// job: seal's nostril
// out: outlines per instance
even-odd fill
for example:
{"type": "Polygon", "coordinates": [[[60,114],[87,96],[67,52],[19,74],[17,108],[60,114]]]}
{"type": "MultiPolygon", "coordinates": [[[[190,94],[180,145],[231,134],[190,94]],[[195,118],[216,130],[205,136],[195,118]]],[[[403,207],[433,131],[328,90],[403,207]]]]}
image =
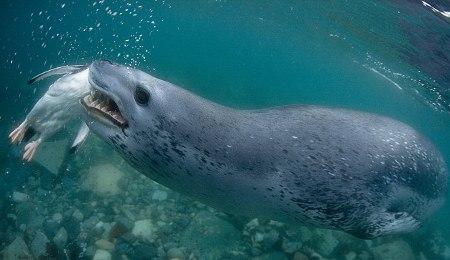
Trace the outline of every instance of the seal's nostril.
{"type": "Polygon", "coordinates": [[[113,62],[109,60],[105,59],[103,59],[98,62],[101,64],[108,64],[113,65],[113,62]]]}

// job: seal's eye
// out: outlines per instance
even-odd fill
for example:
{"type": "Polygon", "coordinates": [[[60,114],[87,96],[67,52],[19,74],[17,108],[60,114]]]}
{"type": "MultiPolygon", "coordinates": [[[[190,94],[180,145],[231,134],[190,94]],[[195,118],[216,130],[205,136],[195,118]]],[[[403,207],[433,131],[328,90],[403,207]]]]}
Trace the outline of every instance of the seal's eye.
{"type": "Polygon", "coordinates": [[[137,103],[142,106],[144,106],[148,104],[149,100],[149,93],[145,89],[141,87],[137,87],[134,94],[134,98],[137,103]]]}

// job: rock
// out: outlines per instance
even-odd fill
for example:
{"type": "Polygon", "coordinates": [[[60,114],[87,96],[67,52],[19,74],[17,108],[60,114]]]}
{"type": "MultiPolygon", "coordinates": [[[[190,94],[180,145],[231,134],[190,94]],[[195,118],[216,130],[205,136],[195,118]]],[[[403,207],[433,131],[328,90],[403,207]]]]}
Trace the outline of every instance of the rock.
{"type": "Polygon", "coordinates": [[[308,256],[307,256],[304,254],[300,252],[296,252],[293,257],[292,260],[307,260],[309,259],[308,256]]]}
{"type": "Polygon", "coordinates": [[[134,226],[132,230],[132,234],[149,242],[153,241],[155,237],[155,233],[156,229],[155,229],[151,220],[149,219],[145,219],[143,220],[139,220],[134,223],[134,226]]]}
{"type": "Polygon", "coordinates": [[[85,175],[84,181],[81,185],[83,189],[92,191],[98,195],[105,196],[111,196],[120,193],[119,181],[123,176],[125,174],[110,164],[103,164],[90,168],[88,172],[85,175]]]}
{"type": "Polygon", "coordinates": [[[262,245],[266,248],[271,248],[278,242],[279,238],[279,232],[273,229],[266,233],[264,233],[264,237],[262,243],[262,245]]]}
{"type": "Polygon", "coordinates": [[[244,226],[249,230],[252,230],[256,228],[258,225],[259,227],[259,222],[257,218],[255,218],[253,219],[244,226]]]}
{"type": "Polygon", "coordinates": [[[301,248],[302,244],[302,242],[298,241],[290,241],[286,239],[284,239],[282,245],[282,247],[283,251],[289,254],[291,254],[297,251],[301,248]]]}
{"type": "Polygon", "coordinates": [[[389,243],[382,244],[372,249],[374,257],[375,260],[388,259],[415,259],[413,252],[409,244],[402,240],[400,240],[389,243]]]}
{"type": "Polygon", "coordinates": [[[61,227],[54,236],[53,241],[57,247],[61,249],[64,248],[65,245],[67,241],[68,237],[68,235],[66,229],[63,227],[61,227]]]}
{"type": "Polygon", "coordinates": [[[102,235],[102,238],[107,239],[111,230],[111,224],[109,223],[105,223],[104,226],[104,231],[102,235]]]}
{"type": "Polygon", "coordinates": [[[83,213],[80,210],[76,209],[72,215],[77,221],[82,221],[84,217],[83,213]]]}
{"type": "Polygon", "coordinates": [[[29,200],[29,196],[27,194],[20,192],[14,191],[12,195],[12,200],[15,202],[24,202],[29,200]]]}
{"type": "Polygon", "coordinates": [[[108,236],[109,239],[114,239],[120,237],[125,234],[129,232],[131,230],[133,223],[129,223],[126,218],[125,220],[120,220],[114,224],[111,228],[109,233],[108,236]]]}
{"type": "Polygon", "coordinates": [[[371,255],[367,251],[363,251],[358,254],[357,259],[362,260],[367,260],[372,259],[371,255]]]}
{"type": "Polygon", "coordinates": [[[46,235],[40,231],[37,231],[31,243],[31,250],[34,256],[37,257],[46,255],[46,252],[47,244],[50,242],[46,235]]]}
{"type": "Polygon", "coordinates": [[[191,252],[196,252],[195,257],[199,259],[222,259],[224,253],[229,252],[236,251],[240,248],[241,242],[241,232],[235,228],[232,224],[222,219],[217,217],[211,212],[207,210],[202,210],[195,215],[190,223],[180,235],[180,239],[179,244],[190,249],[191,252]]]}
{"type": "Polygon", "coordinates": [[[255,260],[288,260],[287,256],[282,252],[278,251],[272,251],[274,252],[267,253],[263,255],[256,257],[252,258],[255,260]]]}
{"type": "Polygon", "coordinates": [[[311,239],[313,235],[313,234],[308,227],[303,226],[299,228],[297,233],[299,237],[302,242],[305,242],[311,239]]]}
{"type": "Polygon", "coordinates": [[[449,246],[445,246],[444,250],[443,251],[442,256],[446,259],[450,259],[450,248],[449,246]]]}
{"type": "Polygon", "coordinates": [[[346,253],[344,257],[345,259],[346,260],[352,260],[356,259],[357,255],[355,252],[351,251],[347,253],[346,253]]]}
{"type": "Polygon", "coordinates": [[[111,254],[107,251],[102,249],[98,249],[95,253],[94,258],[93,256],[93,260],[111,260],[112,258],[111,254]]]}
{"type": "Polygon", "coordinates": [[[97,222],[99,223],[96,223],[92,230],[93,230],[93,233],[97,236],[102,235],[106,229],[105,227],[105,223],[101,221],[97,222]]]}
{"type": "Polygon", "coordinates": [[[58,230],[59,230],[60,226],[61,225],[51,219],[49,219],[43,223],[43,232],[49,237],[54,237],[58,230]]]}
{"type": "Polygon", "coordinates": [[[100,239],[95,242],[95,244],[97,247],[97,248],[109,251],[112,251],[114,249],[115,245],[111,242],[105,239],[100,239]]]}
{"type": "Polygon", "coordinates": [[[57,223],[61,223],[61,222],[63,218],[62,214],[58,213],[55,213],[54,215],[53,213],[52,220],[57,223]]]}
{"type": "Polygon", "coordinates": [[[333,235],[332,231],[330,230],[326,230],[318,229],[315,231],[315,235],[317,238],[317,244],[315,247],[320,254],[325,256],[329,256],[335,249],[338,246],[339,242],[333,235]]]}
{"type": "Polygon", "coordinates": [[[33,259],[31,255],[27,246],[24,241],[21,237],[17,237],[16,239],[3,250],[3,259],[6,260],[11,260],[20,259],[29,260],[33,259]]]}
{"type": "Polygon", "coordinates": [[[260,233],[261,232],[256,232],[253,237],[253,240],[258,243],[262,242],[264,239],[264,234],[260,233]]]}
{"type": "Polygon", "coordinates": [[[178,248],[172,248],[167,251],[167,257],[170,259],[184,259],[184,255],[182,250],[178,248]]]}
{"type": "Polygon", "coordinates": [[[167,199],[167,195],[168,196],[166,191],[160,190],[156,190],[153,192],[152,199],[152,200],[161,201],[163,201],[167,199]]]}

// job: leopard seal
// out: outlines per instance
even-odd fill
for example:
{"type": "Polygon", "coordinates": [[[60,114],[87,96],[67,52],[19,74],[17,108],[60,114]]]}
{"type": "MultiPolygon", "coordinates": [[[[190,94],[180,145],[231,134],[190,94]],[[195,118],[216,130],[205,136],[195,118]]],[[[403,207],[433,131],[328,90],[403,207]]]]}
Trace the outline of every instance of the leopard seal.
{"type": "Polygon", "coordinates": [[[441,155],[432,144],[408,125],[386,117],[351,110],[304,105],[252,110],[242,110],[226,107],[207,100],[168,82],[156,78],[140,70],[123,66],[109,61],[94,61],[89,68],[89,80],[94,90],[80,101],[86,110],[85,121],[93,132],[109,143],[134,167],[143,174],[161,184],[213,207],[228,213],[341,230],[361,238],[373,238],[378,236],[413,231],[443,203],[447,187],[447,168],[441,155]]]}

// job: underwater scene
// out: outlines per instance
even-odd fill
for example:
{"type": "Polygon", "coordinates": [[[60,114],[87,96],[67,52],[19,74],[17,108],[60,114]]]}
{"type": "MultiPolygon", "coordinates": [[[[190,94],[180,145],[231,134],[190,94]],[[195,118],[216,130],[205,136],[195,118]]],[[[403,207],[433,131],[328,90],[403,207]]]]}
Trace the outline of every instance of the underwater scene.
{"type": "Polygon", "coordinates": [[[200,1],[153,0],[1,0],[2,21],[0,28],[0,259],[259,259],[343,259],[347,260],[396,259],[450,259],[450,212],[448,184],[448,166],[450,162],[450,4],[447,0],[271,1],[206,0],[200,1]]]}

